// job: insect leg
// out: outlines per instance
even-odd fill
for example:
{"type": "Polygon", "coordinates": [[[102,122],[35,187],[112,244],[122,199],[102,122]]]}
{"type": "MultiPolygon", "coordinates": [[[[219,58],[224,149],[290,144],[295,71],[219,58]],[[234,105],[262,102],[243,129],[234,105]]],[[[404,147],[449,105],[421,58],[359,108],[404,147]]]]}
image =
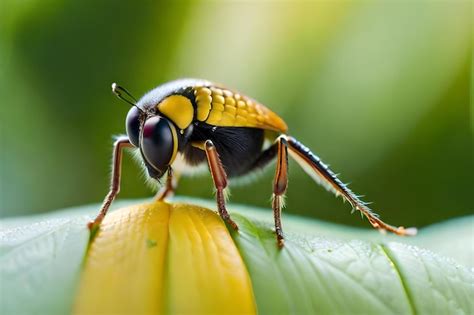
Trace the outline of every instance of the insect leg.
{"type": "Polygon", "coordinates": [[[210,171],[213,179],[216,190],[216,198],[218,210],[220,215],[223,220],[236,230],[239,229],[237,225],[230,217],[226,209],[225,202],[225,197],[224,190],[227,186],[227,176],[225,171],[220,160],[218,153],[214,145],[211,140],[207,140],[204,145],[205,150],[209,166],[210,171]]]}
{"type": "Polygon", "coordinates": [[[290,154],[310,177],[329,191],[333,192],[337,196],[341,196],[350,203],[353,209],[360,211],[369,221],[374,228],[387,231],[404,236],[415,235],[417,231],[416,228],[395,227],[382,221],[377,214],[372,211],[362,200],[343,183],[338,179],[337,175],[330,170],[328,166],[324,164],[321,160],[306,147],[304,145],[294,138],[289,136],[281,136],[286,138],[290,154]]]}
{"type": "Polygon", "coordinates": [[[279,137],[276,144],[277,146],[277,162],[275,175],[273,183],[273,187],[272,206],[274,215],[276,238],[277,236],[277,243],[279,247],[283,247],[284,243],[284,239],[281,222],[281,210],[283,206],[284,202],[284,195],[286,192],[288,184],[288,157],[287,142],[284,137],[279,137]]]}
{"type": "Polygon", "coordinates": [[[179,178],[179,174],[176,174],[170,166],[168,169],[166,182],[165,186],[160,189],[157,193],[155,197],[156,202],[157,201],[162,201],[167,197],[172,196],[177,187],[179,178]]]}
{"type": "Polygon", "coordinates": [[[101,222],[107,213],[108,209],[120,190],[121,164],[122,159],[123,149],[128,147],[132,147],[132,145],[127,137],[121,137],[116,140],[114,144],[112,173],[110,189],[109,193],[106,196],[102,205],[99,213],[96,218],[92,221],[88,223],[88,226],[91,230],[99,226],[101,222]]]}

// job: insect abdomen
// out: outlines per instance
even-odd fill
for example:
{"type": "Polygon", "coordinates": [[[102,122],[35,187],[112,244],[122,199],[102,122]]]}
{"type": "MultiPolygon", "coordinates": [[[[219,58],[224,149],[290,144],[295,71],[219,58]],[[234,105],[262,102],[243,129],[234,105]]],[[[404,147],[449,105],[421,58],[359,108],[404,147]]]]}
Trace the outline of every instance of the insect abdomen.
{"type": "Polygon", "coordinates": [[[283,120],[277,115],[264,106],[244,96],[226,89],[214,87],[198,87],[194,89],[197,111],[196,120],[215,126],[230,127],[248,127],[272,130],[286,133],[287,127],[283,120]]]}
{"type": "MultiPolygon", "coordinates": [[[[211,140],[215,146],[218,152],[222,163],[229,177],[234,177],[243,175],[251,171],[254,164],[261,152],[264,140],[264,131],[256,128],[238,127],[216,128],[207,124],[201,124],[194,128],[193,134],[189,140],[192,142],[199,142],[211,140]]],[[[201,163],[205,162],[205,153],[201,150],[197,149],[188,144],[183,151],[185,158],[190,165],[196,166],[201,163]]]]}

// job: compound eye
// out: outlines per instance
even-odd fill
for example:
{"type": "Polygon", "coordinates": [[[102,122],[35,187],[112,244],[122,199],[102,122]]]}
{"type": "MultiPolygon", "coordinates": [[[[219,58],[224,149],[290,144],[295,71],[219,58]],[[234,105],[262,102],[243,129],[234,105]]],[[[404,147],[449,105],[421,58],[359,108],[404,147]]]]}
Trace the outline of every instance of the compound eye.
{"type": "Polygon", "coordinates": [[[126,118],[126,130],[128,137],[130,141],[135,147],[139,147],[140,122],[140,111],[137,107],[133,106],[129,111],[126,118]]]}
{"type": "Polygon", "coordinates": [[[141,143],[141,149],[145,159],[155,170],[163,174],[172,162],[177,151],[177,137],[176,128],[165,118],[159,116],[155,116],[146,120],[146,121],[143,127],[141,143]]]}

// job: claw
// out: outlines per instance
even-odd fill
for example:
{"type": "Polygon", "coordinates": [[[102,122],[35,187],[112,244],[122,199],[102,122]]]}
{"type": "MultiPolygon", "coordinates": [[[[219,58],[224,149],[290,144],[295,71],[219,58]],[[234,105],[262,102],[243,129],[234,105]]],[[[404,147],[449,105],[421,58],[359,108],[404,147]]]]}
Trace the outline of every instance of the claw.
{"type": "Polygon", "coordinates": [[[284,246],[285,241],[283,237],[278,235],[277,236],[277,245],[279,249],[282,249],[284,246]]]}
{"type": "Polygon", "coordinates": [[[87,224],[88,229],[91,230],[95,227],[96,223],[95,225],[95,221],[89,221],[87,224]]]}
{"type": "Polygon", "coordinates": [[[225,221],[228,225],[232,227],[234,231],[238,231],[239,229],[238,225],[229,217],[230,218],[226,218],[225,221]]]}
{"type": "Polygon", "coordinates": [[[88,228],[91,232],[92,233],[96,232],[100,227],[101,224],[103,220],[103,217],[99,216],[93,220],[88,222],[87,225],[88,228]]]}
{"type": "Polygon", "coordinates": [[[90,232],[90,240],[93,240],[95,237],[100,228],[100,225],[102,220],[94,219],[96,220],[90,221],[87,224],[87,226],[90,232]]]}
{"type": "Polygon", "coordinates": [[[400,235],[409,236],[415,236],[417,233],[418,229],[413,227],[409,228],[399,227],[398,230],[400,231],[400,235]]]}

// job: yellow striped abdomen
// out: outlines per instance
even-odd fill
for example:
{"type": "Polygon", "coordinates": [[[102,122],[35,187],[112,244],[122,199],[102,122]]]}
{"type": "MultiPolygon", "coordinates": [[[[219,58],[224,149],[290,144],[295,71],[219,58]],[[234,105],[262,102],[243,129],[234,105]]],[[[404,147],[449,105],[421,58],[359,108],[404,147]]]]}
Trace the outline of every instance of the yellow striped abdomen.
{"type": "Polygon", "coordinates": [[[226,89],[210,86],[212,87],[196,87],[194,90],[197,107],[197,120],[211,125],[225,127],[250,127],[283,132],[287,132],[287,125],[280,117],[261,104],[244,96],[226,89]]]}

